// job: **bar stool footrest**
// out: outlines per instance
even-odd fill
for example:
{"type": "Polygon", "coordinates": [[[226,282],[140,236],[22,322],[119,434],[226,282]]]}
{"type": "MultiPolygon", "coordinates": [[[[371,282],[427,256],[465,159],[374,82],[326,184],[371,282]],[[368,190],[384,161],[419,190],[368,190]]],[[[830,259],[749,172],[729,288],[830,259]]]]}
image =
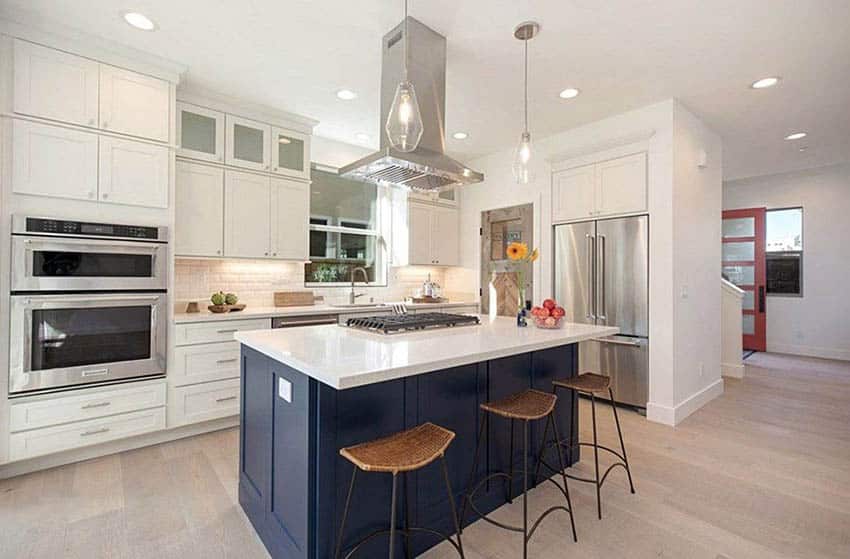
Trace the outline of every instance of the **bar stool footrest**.
{"type": "MultiPolygon", "coordinates": [[[[408,544],[413,533],[424,533],[437,536],[450,543],[458,553],[463,553],[458,544],[448,535],[439,531],[423,527],[409,527],[407,528],[396,528],[396,534],[402,536],[407,540],[408,544]]],[[[391,532],[389,528],[385,528],[374,531],[356,543],[354,547],[343,556],[343,559],[349,559],[354,556],[357,551],[364,545],[376,537],[382,535],[387,535],[391,532]]]]}

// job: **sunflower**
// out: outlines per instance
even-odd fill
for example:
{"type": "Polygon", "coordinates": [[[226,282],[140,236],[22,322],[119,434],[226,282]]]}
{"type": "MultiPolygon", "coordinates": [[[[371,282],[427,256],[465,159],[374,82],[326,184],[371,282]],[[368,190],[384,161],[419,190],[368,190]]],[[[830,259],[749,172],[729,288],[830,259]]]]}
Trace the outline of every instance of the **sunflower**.
{"type": "Polygon", "coordinates": [[[513,242],[508,245],[506,250],[506,254],[509,259],[515,261],[524,259],[528,254],[528,248],[525,243],[517,242],[513,242]]]}

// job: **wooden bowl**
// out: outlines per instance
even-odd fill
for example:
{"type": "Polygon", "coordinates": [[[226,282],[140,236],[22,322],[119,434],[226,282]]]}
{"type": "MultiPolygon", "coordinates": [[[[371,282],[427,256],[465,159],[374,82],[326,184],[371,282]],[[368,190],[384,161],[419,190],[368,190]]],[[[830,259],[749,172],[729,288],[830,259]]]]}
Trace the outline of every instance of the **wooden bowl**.
{"type": "Polygon", "coordinates": [[[215,313],[219,313],[236,312],[241,311],[246,308],[246,304],[225,305],[210,305],[206,308],[211,312],[215,313]]]}

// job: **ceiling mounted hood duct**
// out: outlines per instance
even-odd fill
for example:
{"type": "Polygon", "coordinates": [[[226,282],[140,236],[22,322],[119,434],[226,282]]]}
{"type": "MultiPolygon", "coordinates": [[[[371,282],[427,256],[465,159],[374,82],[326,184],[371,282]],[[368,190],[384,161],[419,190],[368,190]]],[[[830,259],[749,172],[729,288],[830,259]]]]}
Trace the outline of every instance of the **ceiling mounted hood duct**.
{"type": "Polygon", "coordinates": [[[408,17],[408,79],[415,88],[424,125],[424,131],[418,148],[411,152],[400,152],[389,145],[384,128],[397,86],[403,78],[404,69],[403,50],[403,21],[383,37],[382,48],[380,150],[340,169],[340,175],[372,182],[379,182],[422,191],[438,191],[460,185],[482,182],[484,175],[445,155],[445,101],[446,39],[414,18],[408,17]]]}

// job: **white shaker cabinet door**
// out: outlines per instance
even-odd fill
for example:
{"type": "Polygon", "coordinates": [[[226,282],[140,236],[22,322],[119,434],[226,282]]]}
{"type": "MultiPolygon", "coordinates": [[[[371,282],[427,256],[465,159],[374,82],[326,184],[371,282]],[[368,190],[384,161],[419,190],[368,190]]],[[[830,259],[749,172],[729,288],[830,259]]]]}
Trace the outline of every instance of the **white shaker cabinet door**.
{"type": "Polygon", "coordinates": [[[98,187],[98,138],[96,134],[21,120],[12,120],[12,189],[15,193],[87,200],[96,200],[98,187]]]}
{"type": "Polygon", "coordinates": [[[270,184],[269,177],[251,173],[225,170],[225,224],[224,247],[225,255],[233,257],[266,258],[270,256],[270,184]]]}
{"type": "Polygon", "coordinates": [[[226,153],[225,160],[227,164],[260,171],[270,171],[270,156],[271,126],[251,120],[228,114],[225,118],[227,130],[225,140],[226,153]]]}
{"type": "Polygon", "coordinates": [[[596,174],[597,186],[597,213],[601,215],[609,215],[647,211],[647,176],[646,153],[640,153],[607,161],[597,164],[596,174]]]}
{"type": "Polygon", "coordinates": [[[100,127],[109,131],[167,142],[169,138],[170,108],[170,84],[166,81],[107,65],[100,65],[100,127]]]}
{"type": "Polygon", "coordinates": [[[99,200],[105,202],[149,207],[168,208],[169,163],[170,159],[169,147],[105,136],[101,136],[99,151],[99,200]]]}
{"type": "Polygon", "coordinates": [[[279,259],[308,260],[309,210],[309,184],[291,180],[271,178],[271,256],[279,259]]]}
{"type": "Polygon", "coordinates": [[[459,219],[458,212],[455,208],[437,207],[433,209],[431,248],[431,253],[434,264],[445,266],[456,266],[459,262],[459,219]]]}
{"type": "Polygon", "coordinates": [[[432,225],[435,207],[411,203],[408,210],[408,219],[409,265],[429,265],[434,264],[435,259],[432,253],[432,225]]]}
{"type": "Polygon", "coordinates": [[[175,254],[179,256],[221,256],[223,252],[224,220],[224,170],[218,167],[178,161],[176,166],[175,221],[175,254]]]}
{"type": "Polygon", "coordinates": [[[186,157],[220,163],[224,162],[225,114],[221,112],[178,101],[177,106],[177,121],[178,155],[186,157]]]}
{"type": "Polygon", "coordinates": [[[96,127],[98,123],[98,94],[99,64],[91,60],[17,39],[14,42],[14,93],[13,110],[18,113],[85,126],[96,127]]]}
{"type": "Polygon", "coordinates": [[[596,182],[595,178],[596,170],[595,165],[588,165],[558,172],[553,175],[553,186],[552,217],[554,222],[591,218],[596,214],[595,196],[596,182]]]}

